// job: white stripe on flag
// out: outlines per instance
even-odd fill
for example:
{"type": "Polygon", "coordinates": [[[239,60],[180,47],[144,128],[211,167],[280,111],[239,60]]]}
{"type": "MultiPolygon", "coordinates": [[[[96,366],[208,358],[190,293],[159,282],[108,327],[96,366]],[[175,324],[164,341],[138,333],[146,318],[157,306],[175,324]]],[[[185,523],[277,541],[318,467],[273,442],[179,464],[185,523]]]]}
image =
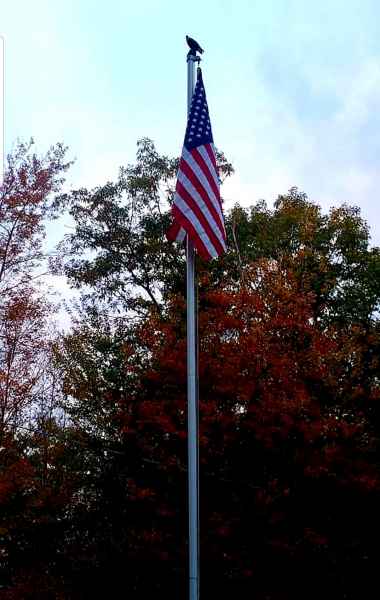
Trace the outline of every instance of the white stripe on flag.
{"type": "Polygon", "coordinates": [[[191,182],[181,170],[178,174],[178,181],[180,181],[186,190],[198,206],[200,210],[203,214],[208,223],[210,228],[219,241],[224,250],[226,247],[225,242],[222,234],[218,226],[204,201],[200,195],[191,182]]]}
{"type": "MultiPolygon", "coordinates": [[[[217,213],[220,218],[220,222],[224,233],[224,221],[221,207],[219,199],[216,196],[209,183],[206,176],[201,169],[190,153],[184,147],[183,153],[183,157],[188,165],[189,166],[200,183],[205,190],[217,213]]],[[[200,147],[196,149],[200,152],[200,147]]],[[[215,169],[212,170],[215,172],[215,169]]]]}
{"type": "Polygon", "coordinates": [[[175,204],[176,206],[184,216],[187,219],[191,222],[210,255],[210,256],[214,257],[218,257],[218,253],[212,243],[202,225],[195,214],[184,200],[176,192],[175,199],[175,204]]]}
{"type": "Polygon", "coordinates": [[[214,165],[212,162],[208,153],[204,146],[200,146],[196,148],[206,163],[209,169],[211,175],[214,180],[215,184],[219,190],[220,182],[219,177],[214,165]]]}
{"type": "Polygon", "coordinates": [[[183,242],[186,236],[186,232],[184,228],[182,227],[180,227],[179,231],[176,237],[176,241],[179,242],[183,242]]]}

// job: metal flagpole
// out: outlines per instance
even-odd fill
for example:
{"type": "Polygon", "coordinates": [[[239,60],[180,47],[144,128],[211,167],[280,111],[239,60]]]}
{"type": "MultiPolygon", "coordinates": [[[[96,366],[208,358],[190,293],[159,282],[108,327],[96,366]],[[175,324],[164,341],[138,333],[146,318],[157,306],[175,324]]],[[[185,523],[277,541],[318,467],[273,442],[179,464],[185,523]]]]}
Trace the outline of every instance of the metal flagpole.
{"type": "MultiPolygon", "coordinates": [[[[194,245],[187,234],[186,250],[187,270],[187,383],[188,405],[188,487],[189,509],[189,600],[199,600],[199,468],[198,445],[198,363],[197,340],[197,308],[195,290],[195,256],[194,245]]],[[[194,89],[195,62],[199,62],[200,58],[190,52],[187,56],[187,110],[189,115],[192,96],[194,89]]]]}

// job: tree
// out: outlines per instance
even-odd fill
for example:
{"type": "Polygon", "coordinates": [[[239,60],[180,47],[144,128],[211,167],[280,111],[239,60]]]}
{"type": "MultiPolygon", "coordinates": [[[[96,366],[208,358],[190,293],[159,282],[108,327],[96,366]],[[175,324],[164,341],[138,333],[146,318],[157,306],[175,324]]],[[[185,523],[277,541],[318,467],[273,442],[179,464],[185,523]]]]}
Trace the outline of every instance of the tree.
{"type": "MultiPolygon", "coordinates": [[[[344,206],[326,215],[295,188],[269,208],[262,202],[247,210],[236,205],[226,216],[229,250],[221,260],[206,264],[199,260],[200,399],[201,403],[200,457],[201,461],[202,584],[205,595],[252,597],[275,600],[321,597],[322,591],[339,598],[367,597],[363,582],[372,583],[377,575],[376,517],[379,498],[379,393],[378,249],[369,247],[369,232],[357,209],[344,206]]],[[[165,241],[176,160],[160,156],[148,139],[139,144],[137,163],[121,171],[118,181],[91,191],[79,190],[59,198],[59,204],[69,206],[76,228],[61,247],[60,259],[55,263],[83,293],[74,315],[72,330],[55,342],[54,367],[61,376],[66,423],[59,424],[47,415],[36,420],[35,435],[27,440],[28,466],[24,477],[14,478],[13,496],[4,494],[7,518],[16,523],[7,539],[8,565],[13,561],[13,588],[17,597],[34,597],[36,576],[43,580],[46,598],[54,593],[73,598],[116,596],[120,589],[137,599],[159,594],[169,598],[186,592],[187,485],[186,436],[186,332],[183,251],[165,241]],[[9,539],[13,536],[27,552],[10,551],[9,539]]],[[[219,160],[227,175],[231,168],[221,154],[219,160]]]]}
{"type": "Polygon", "coordinates": [[[28,144],[18,143],[13,153],[8,155],[3,181],[0,191],[0,221],[1,225],[0,242],[0,280],[2,297],[9,291],[30,282],[34,274],[34,269],[41,264],[43,258],[42,247],[42,242],[45,232],[44,226],[46,218],[55,216],[58,208],[58,199],[57,195],[64,181],[63,174],[69,167],[71,163],[64,161],[67,149],[61,144],[51,147],[44,157],[39,157],[31,151],[34,143],[32,139],[28,144]]]}
{"type": "MultiPolygon", "coordinates": [[[[371,424],[357,406],[356,413],[337,414],[342,401],[339,380],[347,377],[335,330],[321,332],[313,321],[313,294],[300,295],[296,277],[277,268],[271,261],[260,262],[245,274],[246,287],[238,292],[226,290],[213,291],[205,296],[200,317],[200,354],[201,444],[203,549],[206,574],[215,565],[218,573],[225,564],[223,587],[235,580],[246,586],[244,572],[255,572],[255,587],[264,573],[268,576],[275,564],[287,581],[280,584],[293,590],[292,598],[298,594],[296,580],[292,582],[280,566],[284,563],[294,578],[299,566],[315,575],[313,562],[318,554],[324,565],[324,577],[329,570],[329,555],[334,547],[335,568],[349,582],[345,561],[374,560],[375,542],[369,517],[378,493],[378,475],[373,453],[378,441],[371,431],[371,424]],[[355,503],[370,513],[354,522],[349,533],[344,533],[345,522],[355,503]],[[347,508],[340,505],[344,496],[347,508]]],[[[125,430],[145,457],[154,456],[163,472],[160,487],[151,489],[152,498],[175,499],[174,489],[166,491],[164,482],[179,468],[177,461],[186,456],[182,441],[185,435],[186,362],[183,323],[180,311],[174,305],[172,315],[166,323],[155,319],[143,327],[142,338],[146,344],[147,364],[142,365],[141,389],[125,403],[125,430]],[[129,409],[135,397],[134,410],[129,409]]],[[[271,590],[270,582],[263,580],[263,590],[271,590]]],[[[330,585],[339,587],[339,581],[332,576],[330,585]]],[[[146,483],[137,479],[137,490],[146,483]]],[[[175,512],[175,500],[168,505],[175,512]]]]}
{"type": "Polygon", "coordinates": [[[28,144],[19,143],[7,159],[7,166],[0,192],[0,440],[6,428],[16,429],[25,415],[25,410],[33,400],[33,393],[42,369],[43,354],[46,350],[46,317],[51,307],[39,291],[36,284],[44,257],[42,249],[46,219],[56,216],[58,208],[57,195],[64,181],[63,175],[70,165],[65,159],[66,148],[59,144],[48,151],[45,156],[39,157],[32,151],[33,141],[28,144]]]}
{"type": "MultiPolygon", "coordinates": [[[[184,275],[185,269],[184,256],[165,239],[170,220],[168,209],[173,199],[175,178],[179,160],[159,155],[152,142],[145,138],[138,142],[136,164],[121,168],[117,182],[98,187],[93,190],[81,189],[66,195],[64,200],[75,223],[75,233],[67,235],[60,247],[60,256],[52,263],[55,270],[65,274],[74,287],[92,290],[90,303],[95,299],[105,302],[108,312],[139,318],[145,316],[151,307],[159,308],[173,291],[184,290],[184,275]]],[[[232,167],[219,151],[217,157],[221,178],[231,175],[232,167]]]]}
{"type": "Polygon", "coordinates": [[[241,266],[263,257],[275,260],[285,268],[290,268],[296,276],[302,291],[312,291],[315,296],[315,315],[323,324],[334,322],[340,326],[353,323],[371,324],[379,306],[380,280],[380,249],[370,247],[369,228],[361,217],[359,208],[345,205],[330,210],[329,214],[323,214],[320,207],[309,200],[304,193],[292,188],[287,195],[279,196],[271,211],[263,201],[247,210],[236,204],[229,216],[230,231],[235,232],[230,242],[241,262],[237,262],[233,254],[226,257],[229,270],[238,277],[241,266]]]}
{"type": "MultiPolygon", "coordinates": [[[[357,598],[356,583],[374,576],[375,541],[372,528],[380,486],[376,463],[379,448],[378,377],[379,326],[376,312],[379,300],[379,250],[369,246],[369,230],[356,208],[344,206],[327,214],[295,188],[277,200],[272,210],[262,202],[246,210],[237,205],[225,216],[230,249],[222,259],[208,264],[198,260],[200,317],[201,485],[203,589],[224,598],[234,593],[276,599],[305,597],[301,573],[321,583],[307,589],[308,598],[318,597],[324,587],[339,597],[357,598]]],[[[61,247],[60,267],[72,283],[85,292],[73,330],[55,348],[67,395],[66,408],[83,448],[77,452],[83,462],[85,501],[76,511],[78,528],[77,542],[98,590],[102,580],[120,581],[120,564],[129,565],[128,584],[135,597],[161,592],[169,597],[185,587],[186,543],[186,362],[183,252],[165,241],[176,161],[159,155],[149,140],[141,141],[136,164],[121,171],[118,182],[89,191],[83,189],[65,197],[77,227],[61,247]],[[93,556],[103,556],[95,568],[93,556]],[[151,577],[146,578],[147,560],[151,577]]],[[[222,156],[220,162],[227,175],[231,168],[222,156]]]]}
{"type": "Polygon", "coordinates": [[[16,291],[8,292],[7,297],[2,299],[0,327],[1,344],[0,391],[0,440],[5,430],[16,432],[19,426],[25,423],[25,413],[33,402],[38,384],[45,366],[45,356],[48,349],[48,343],[45,336],[47,304],[43,299],[36,300],[33,296],[33,290],[29,287],[24,286],[22,297],[16,291]]]}
{"type": "MultiPolygon", "coordinates": [[[[304,598],[307,577],[314,581],[307,597],[316,598],[326,588],[339,597],[356,598],[361,580],[376,576],[376,536],[372,526],[380,491],[377,467],[378,439],[368,414],[344,400],[357,374],[347,372],[346,363],[352,352],[345,329],[340,338],[334,325],[321,329],[314,318],[315,300],[314,292],[300,292],[298,275],[265,258],[245,268],[241,289],[232,288],[229,281],[215,291],[211,275],[204,274],[201,284],[200,343],[202,571],[203,591],[228,598],[233,593],[260,598],[304,598]]],[[[66,389],[70,392],[72,411],[85,438],[91,484],[97,493],[87,497],[87,518],[81,522],[92,542],[86,563],[106,549],[97,571],[101,579],[121,581],[120,563],[129,565],[128,584],[137,598],[152,593],[178,594],[178,588],[185,593],[186,537],[186,365],[185,306],[182,296],[175,296],[167,303],[165,313],[156,310],[129,333],[128,343],[121,344],[114,330],[109,330],[107,338],[74,332],[64,344],[61,353],[66,389]],[[81,363],[80,377],[66,367],[74,362],[81,363]],[[101,422],[105,419],[100,431],[90,425],[101,422]],[[147,563],[151,577],[146,579],[147,563]]]]}
{"type": "MultiPolygon", "coordinates": [[[[42,536],[48,515],[49,463],[46,443],[38,448],[37,439],[32,442],[32,437],[41,427],[41,418],[45,414],[45,404],[49,375],[50,332],[49,317],[53,309],[39,284],[45,260],[43,245],[46,221],[59,213],[58,199],[65,173],[71,163],[65,161],[66,148],[59,143],[41,157],[33,151],[33,141],[27,144],[18,143],[7,159],[3,182],[0,189],[0,491],[1,521],[0,525],[1,585],[9,585],[16,570],[21,578],[19,557],[23,556],[21,564],[31,560],[37,549],[36,534],[42,536]],[[41,456],[42,469],[34,463],[36,454],[41,456]]],[[[27,597],[26,587],[20,583],[20,597],[27,597]]],[[[63,496],[64,485],[59,485],[59,495],[63,496]]],[[[12,590],[8,597],[14,597],[12,590]]]]}

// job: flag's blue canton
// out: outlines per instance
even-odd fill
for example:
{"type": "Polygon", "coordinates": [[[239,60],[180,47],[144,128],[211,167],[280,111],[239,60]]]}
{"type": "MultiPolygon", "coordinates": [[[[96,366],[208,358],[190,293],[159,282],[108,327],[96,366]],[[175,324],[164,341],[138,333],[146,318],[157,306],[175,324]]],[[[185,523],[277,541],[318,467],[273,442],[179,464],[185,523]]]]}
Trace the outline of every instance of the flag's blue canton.
{"type": "Polygon", "coordinates": [[[205,91],[203,84],[202,76],[200,70],[199,70],[196,84],[192,99],[185,137],[184,145],[189,151],[194,148],[207,143],[213,143],[212,133],[205,91]]]}

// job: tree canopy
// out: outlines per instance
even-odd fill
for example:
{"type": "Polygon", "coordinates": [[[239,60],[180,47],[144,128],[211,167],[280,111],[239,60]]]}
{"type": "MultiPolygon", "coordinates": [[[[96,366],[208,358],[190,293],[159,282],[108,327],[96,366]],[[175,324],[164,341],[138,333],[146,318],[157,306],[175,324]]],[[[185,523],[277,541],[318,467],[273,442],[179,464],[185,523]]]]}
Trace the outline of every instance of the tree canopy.
{"type": "MultiPolygon", "coordinates": [[[[380,330],[379,326],[380,250],[370,244],[369,228],[356,207],[344,205],[326,212],[295,187],[268,206],[262,201],[247,208],[237,204],[225,212],[229,250],[220,260],[207,263],[197,259],[199,316],[201,512],[201,594],[275,600],[317,598],[326,593],[338,598],[366,598],[377,574],[377,509],[380,493],[379,468],[380,330]]],[[[72,311],[72,327],[50,344],[48,378],[51,410],[36,411],[32,432],[6,426],[1,456],[0,501],[3,510],[0,528],[4,598],[85,598],[129,596],[142,599],[157,593],[171,599],[186,594],[187,561],[186,344],[185,259],[183,249],[169,243],[165,238],[178,159],[160,155],[149,139],[139,141],[136,163],[121,169],[117,180],[91,190],[83,189],[55,196],[52,208],[69,210],[74,230],[64,238],[50,267],[66,276],[82,295],[72,311]]],[[[234,170],[222,153],[217,154],[222,177],[228,177],[234,170]]],[[[20,357],[24,370],[31,360],[27,355],[20,357]]],[[[20,383],[26,378],[20,366],[20,383]]]]}

